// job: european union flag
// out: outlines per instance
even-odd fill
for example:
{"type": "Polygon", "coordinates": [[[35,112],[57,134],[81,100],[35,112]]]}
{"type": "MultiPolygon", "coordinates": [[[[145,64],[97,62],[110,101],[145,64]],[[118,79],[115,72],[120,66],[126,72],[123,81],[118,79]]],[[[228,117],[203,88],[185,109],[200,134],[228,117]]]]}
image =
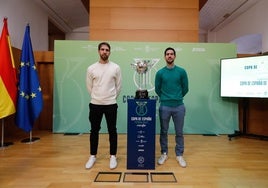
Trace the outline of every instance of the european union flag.
{"type": "Polygon", "coordinates": [[[19,79],[18,96],[17,105],[16,118],[16,122],[17,126],[21,128],[27,132],[29,132],[33,129],[34,122],[37,118],[42,110],[43,106],[43,98],[38,75],[36,68],[32,47],[30,36],[30,26],[27,24],[26,28],[22,48],[21,58],[20,71],[19,79]]]}

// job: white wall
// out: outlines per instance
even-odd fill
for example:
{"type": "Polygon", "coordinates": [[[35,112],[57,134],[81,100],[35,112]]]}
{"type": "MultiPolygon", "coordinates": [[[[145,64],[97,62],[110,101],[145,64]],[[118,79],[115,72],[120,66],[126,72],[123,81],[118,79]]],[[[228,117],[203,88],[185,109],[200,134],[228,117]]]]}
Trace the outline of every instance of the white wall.
{"type": "Polygon", "coordinates": [[[268,50],[268,21],[267,23],[268,13],[267,9],[268,7],[268,1],[266,0],[261,0],[251,8],[247,11],[242,14],[236,19],[227,25],[222,29],[216,32],[212,32],[208,33],[208,42],[230,42],[237,38],[247,35],[256,34],[261,34],[262,38],[262,52],[267,52],[268,50]]]}
{"type": "Polygon", "coordinates": [[[74,30],[70,33],[66,33],[66,37],[65,35],[66,40],[89,40],[89,28],[88,26],[86,27],[82,27],[74,30]]]}
{"type": "Polygon", "coordinates": [[[21,49],[24,35],[26,26],[29,22],[30,28],[30,32],[33,49],[35,51],[48,51],[48,17],[46,13],[32,0],[0,0],[0,29],[2,33],[3,21],[4,17],[8,17],[8,28],[11,41],[11,45],[17,48],[21,49]]]}

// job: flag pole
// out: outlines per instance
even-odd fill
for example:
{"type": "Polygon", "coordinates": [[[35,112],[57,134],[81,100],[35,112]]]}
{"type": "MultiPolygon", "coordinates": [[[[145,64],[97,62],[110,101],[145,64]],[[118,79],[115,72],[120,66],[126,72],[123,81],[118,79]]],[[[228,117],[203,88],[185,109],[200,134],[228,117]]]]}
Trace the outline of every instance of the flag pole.
{"type": "Polygon", "coordinates": [[[4,119],[2,119],[2,131],[1,144],[1,148],[8,147],[6,146],[13,145],[13,143],[11,142],[6,142],[5,144],[4,139],[4,119]]]}
{"type": "Polygon", "coordinates": [[[21,141],[23,143],[25,143],[30,144],[35,142],[41,139],[38,137],[32,137],[32,131],[30,131],[29,136],[29,138],[26,138],[21,141]]]}

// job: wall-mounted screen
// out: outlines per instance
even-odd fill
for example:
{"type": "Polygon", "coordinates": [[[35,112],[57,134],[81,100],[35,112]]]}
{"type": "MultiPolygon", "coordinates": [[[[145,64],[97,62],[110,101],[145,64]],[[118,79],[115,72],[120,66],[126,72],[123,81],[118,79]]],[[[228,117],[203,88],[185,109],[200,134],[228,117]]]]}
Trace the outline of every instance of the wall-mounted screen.
{"type": "Polygon", "coordinates": [[[263,56],[259,56],[247,57],[235,58],[221,59],[221,80],[220,93],[221,97],[228,97],[263,98],[268,98],[268,56],[267,55],[263,56]]]}

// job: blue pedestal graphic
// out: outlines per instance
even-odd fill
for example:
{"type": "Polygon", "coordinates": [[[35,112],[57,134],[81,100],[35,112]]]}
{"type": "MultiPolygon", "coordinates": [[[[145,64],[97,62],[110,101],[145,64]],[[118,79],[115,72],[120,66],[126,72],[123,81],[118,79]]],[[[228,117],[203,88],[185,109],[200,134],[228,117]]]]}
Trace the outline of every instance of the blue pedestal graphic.
{"type": "Polygon", "coordinates": [[[156,100],[150,99],[128,99],[128,116],[127,139],[127,169],[155,169],[155,132],[156,100]]]}

